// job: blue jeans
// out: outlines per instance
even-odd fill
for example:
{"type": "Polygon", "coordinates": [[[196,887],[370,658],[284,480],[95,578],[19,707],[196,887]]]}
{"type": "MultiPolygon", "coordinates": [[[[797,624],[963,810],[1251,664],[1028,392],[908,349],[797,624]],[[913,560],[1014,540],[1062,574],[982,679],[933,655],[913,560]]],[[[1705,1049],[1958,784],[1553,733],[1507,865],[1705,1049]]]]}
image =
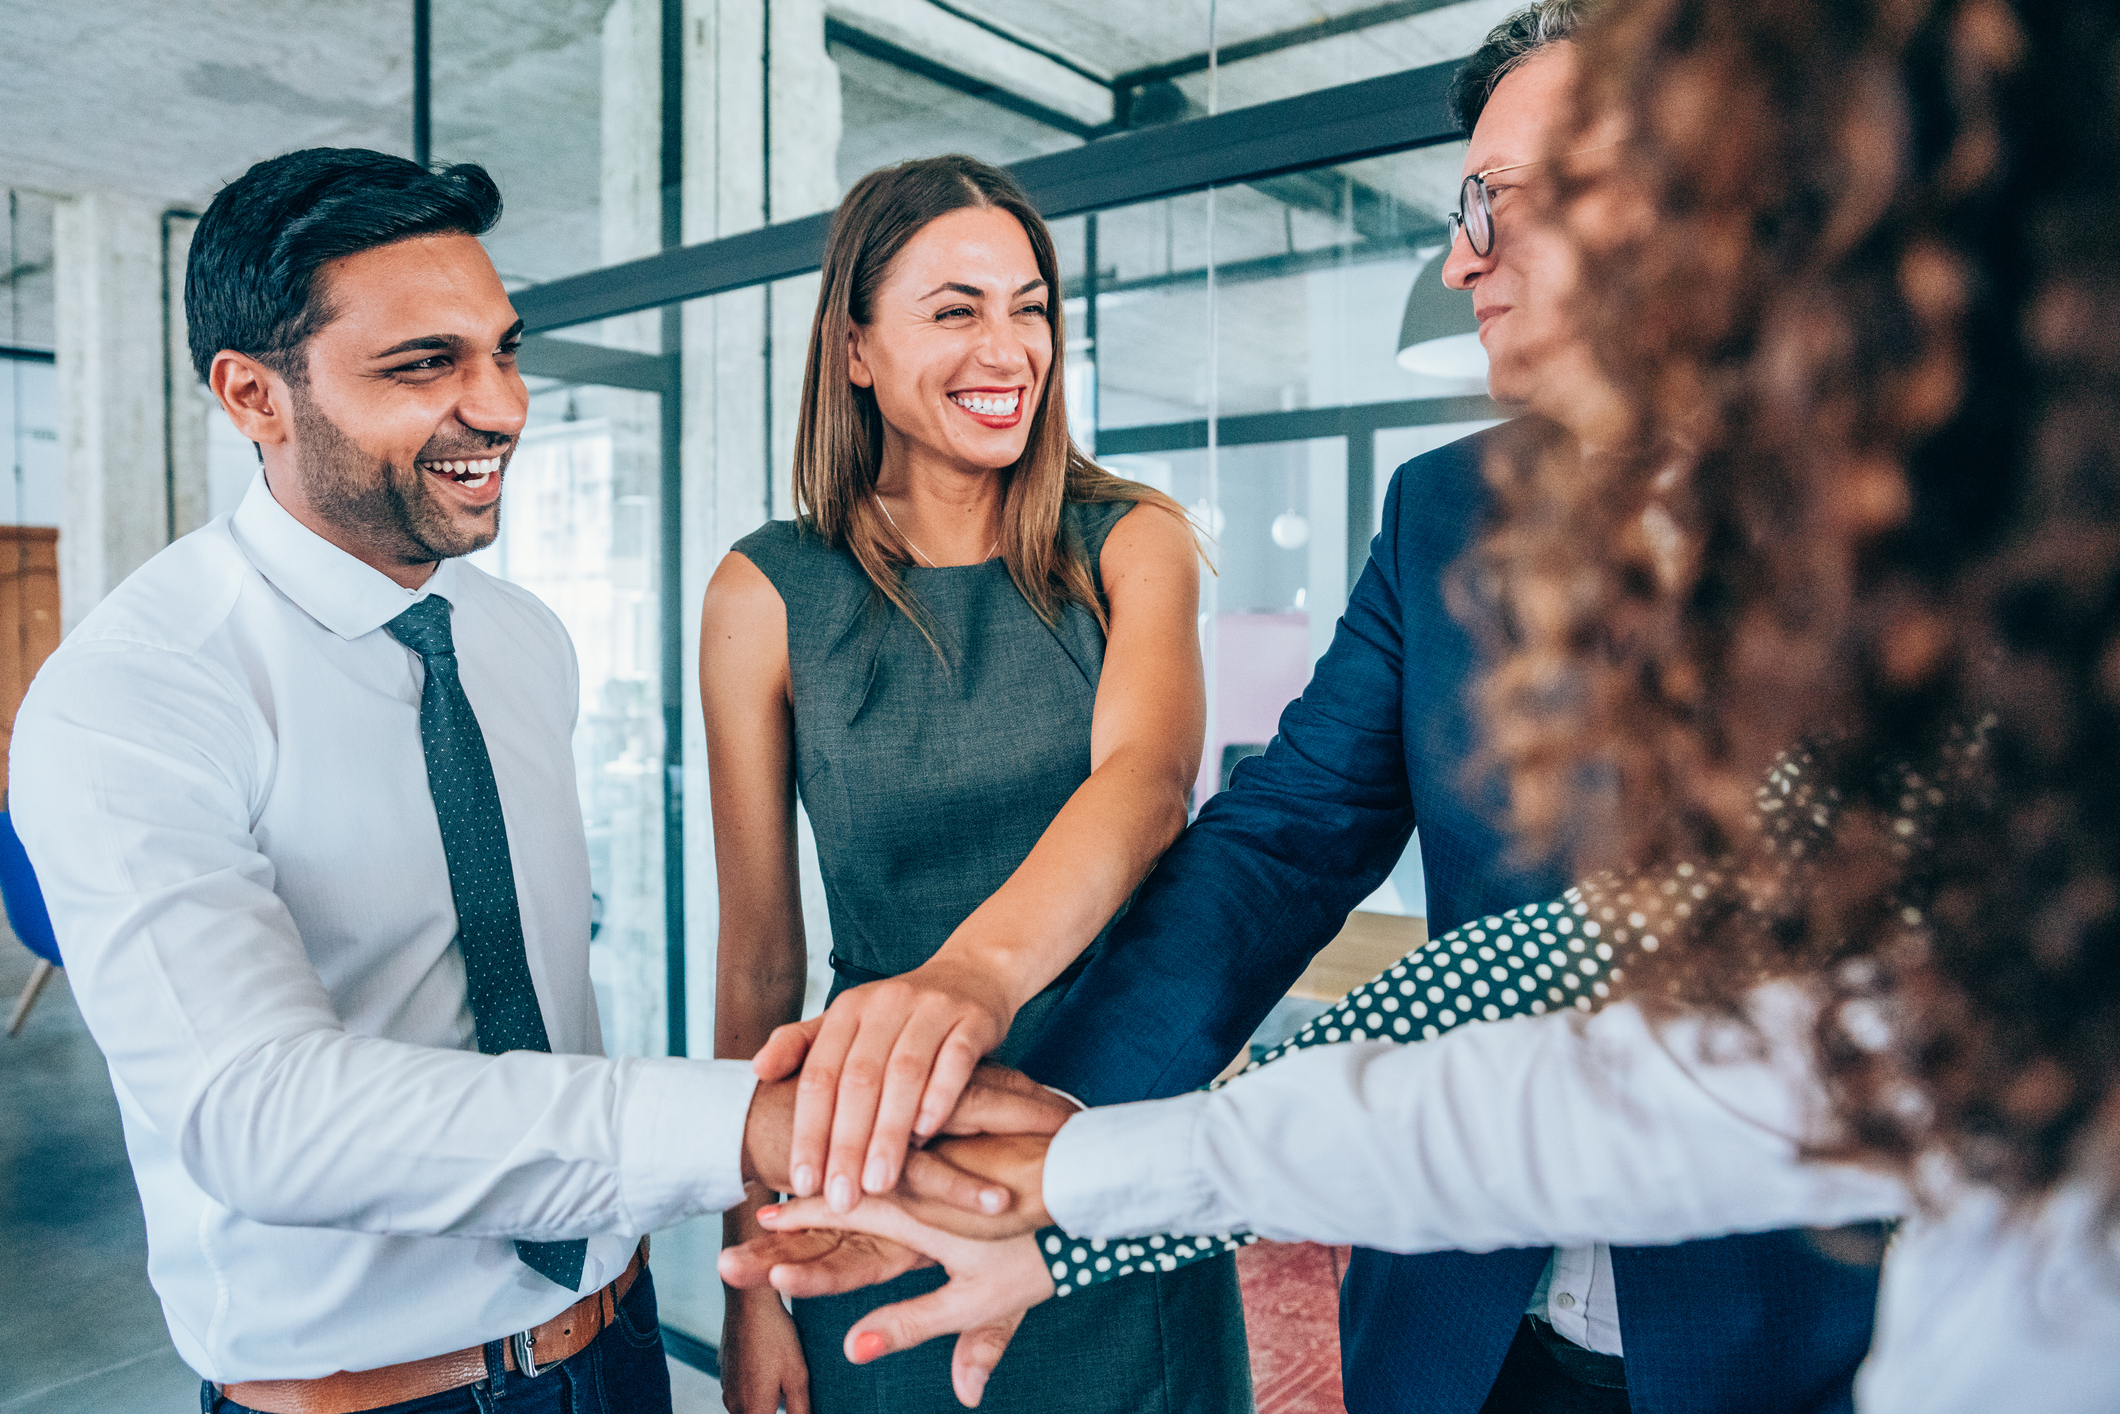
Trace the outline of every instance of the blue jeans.
{"type": "MultiPolygon", "coordinates": [[[[484,1346],[489,1378],[454,1390],[389,1406],[373,1414],[671,1414],[671,1396],[668,1367],[661,1340],[652,1275],[645,1268],[617,1309],[617,1320],[574,1356],[532,1378],[506,1370],[500,1341],[484,1346]]],[[[202,1414],[258,1414],[220,1394],[210,1382],[201,1385],[202,1414]]]]}

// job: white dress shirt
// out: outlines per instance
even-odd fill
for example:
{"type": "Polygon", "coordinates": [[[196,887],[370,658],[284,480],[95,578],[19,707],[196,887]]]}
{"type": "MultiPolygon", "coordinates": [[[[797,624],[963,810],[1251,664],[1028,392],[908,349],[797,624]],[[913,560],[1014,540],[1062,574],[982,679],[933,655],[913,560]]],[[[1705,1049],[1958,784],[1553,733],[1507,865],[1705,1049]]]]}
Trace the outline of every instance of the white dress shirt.
{"type": "MultiPolygon", "coordinates": [[[[1400,1252],[1658,1243],[1801,1226],[1833,1226],[1914,1212],[1902,1183],[1864,1168],[1803,1161],[1802,1136],[1817,1134],[1824,1104],[1810,1071],[1807,1006],[1791,988],[1770,987],[1754,998],[1758,1031],[1691,1019],[1656,1027],[1624,1001],[1589,1019],[1568,1012],[1462,1028],[1421,1044],[1351,1043],[1300,1051],[1212,1092],[1088,1111],[1066,1122],[1044,1166],[1044,1200],[1056,1224],[1083,1238],[1249,1230],[1271,1239],[1353,1244],[1400,1252]]],[[[2120,1408],[2120,1249],[2095,1229],[2091,1199],[2070,1191],[2049,1202],[2033,1225],[2006,1225],[1993,1201],[1973,1192],[1906,1220],[1886,1261],[1877,1337],[1857,1384],[1858,1405],[1869,1414],[2022,1409],[2088,1414],[2120,1408]]]]}
{"type": "Polygon", "coordinates": [[[741,1062],[604,1058],[588,971],[589,873],[570,739],[579,694],[573,650],[556,617],[529,593],[452,560],[410,592],[307,530],[274,501],[261,475],[237,510],[160,552],[89,614],[40,671],[18,715],[11,760],[14,817],[43,887],[82,1014],[109,1063],[149,1230],[149,1271],[180,1355],[210,1380],[302,1378],[393,1364],[494,1340],[551,1318],[576,1298],[521,1263],[512,1240],[588,1238],[584,1292],[617,1277],[641,1233],[739,1202],[741,1139],[753,1078],[741,1062]],[[530,969],[554,1054],[478,1055],[418,717],[423,665],[381,626],[428,592],[448,597],[463,686],[481,724],[502,804],[530,969]]]}
{"type": "Polygon", "coordinates": [[[1617,1298],[1609,1244],[1599,1243],[1556,1248],[1526,1307],[1527,1314],[1535,1314],[1551,1325],[1556,1333],[1575,1344],[1600,1353],[1623,1357],[1624,1351],[1619,1322],[1617,1298]]]}

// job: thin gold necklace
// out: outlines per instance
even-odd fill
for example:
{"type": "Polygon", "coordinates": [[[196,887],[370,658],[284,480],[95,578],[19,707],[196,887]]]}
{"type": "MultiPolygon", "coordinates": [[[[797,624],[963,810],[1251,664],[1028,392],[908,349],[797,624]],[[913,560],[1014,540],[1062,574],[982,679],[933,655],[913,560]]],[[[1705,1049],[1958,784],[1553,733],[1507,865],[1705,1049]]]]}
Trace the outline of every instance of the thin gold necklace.
{"type": "MultiPolygon", "coordinates": [[[[886,504],[881,501],[880,494],[872,492],[872,497],[892,528],[921,559],[927,562],[929,568],[942,568],[898,526],[886,504]]],[[[998,535],[983,560],[991,560],[998,549],[998,535]]]]}

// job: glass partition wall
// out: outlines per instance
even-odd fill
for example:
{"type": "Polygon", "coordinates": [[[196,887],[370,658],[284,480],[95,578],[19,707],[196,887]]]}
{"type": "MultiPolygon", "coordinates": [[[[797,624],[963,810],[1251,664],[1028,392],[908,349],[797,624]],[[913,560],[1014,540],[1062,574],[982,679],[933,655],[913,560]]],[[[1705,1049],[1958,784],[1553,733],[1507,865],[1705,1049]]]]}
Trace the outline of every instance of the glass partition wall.
{"type": "MultiPolygon", "coordinates": [[[[533,417],[512,466],[501,538],[479,562],[543,597],[573,634],[583,671],[575,756],[597,897],[592,972],[612,1054],[712,1054],[717,908],[697,668],[699,601],[727,547],[767,519],[789,517],[793,432],[827,214],[850,184],[879,164],[955,151],[1011,165],[1052,222],[1061,255],[1071,421],[1076,439],[1111,470],[1166,490],[1192,511],[1210,557],[1200,628],[1210,687],[1210,728],[1194,793],[1197,807],[1270,739],[1281,708],[1302,691],[1368,555],[1392,467],[1492,420],[1466,299],[1435,284],[1462,153],[1442,101],[1452,61],[1470,52],[1513,0],[1185,0],[1146,9],[1072,0],[565,0],[499,9],[487,0],[423,0],[427,158],[485,163],[508,204],[487,244],[525,319],[533,417]]],[[[657,1235],[664,1318],[674,1354],[712,1369],[719,1334],[718,1219],[657,1235]]],[[[823,1001],[830,930],[807,824],[799,830],[813,1010],[823,1001]]],[[[1369,908],[1422,912],[1417,850],[1369,908]]]]}

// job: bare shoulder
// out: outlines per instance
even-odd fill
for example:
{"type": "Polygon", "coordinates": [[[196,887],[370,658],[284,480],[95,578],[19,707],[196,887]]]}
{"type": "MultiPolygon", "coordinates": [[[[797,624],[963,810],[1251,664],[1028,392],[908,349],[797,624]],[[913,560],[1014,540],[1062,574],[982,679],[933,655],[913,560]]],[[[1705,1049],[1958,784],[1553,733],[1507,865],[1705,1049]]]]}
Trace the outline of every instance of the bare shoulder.
{"type": "Polygon", "coordinates": [[[716,569],[705,592],[702,609],[701,665],[713,664],[723,672],[733,667],[774,668],[784,678],[787,668],[786,607],[777,589],[762,571],[741,552],[730,551],[716,569]]]}
{"type": "Polygon", "coordinates": [[[1197,585],[1199,563],[1197,542],[1190,522],[1160,506],[1141,502],[1128,511],[1112,528],[1101,551],[1100,568],[1108,593],[1117,591],[1122,581],[1175,581],[1197,585]]]}

